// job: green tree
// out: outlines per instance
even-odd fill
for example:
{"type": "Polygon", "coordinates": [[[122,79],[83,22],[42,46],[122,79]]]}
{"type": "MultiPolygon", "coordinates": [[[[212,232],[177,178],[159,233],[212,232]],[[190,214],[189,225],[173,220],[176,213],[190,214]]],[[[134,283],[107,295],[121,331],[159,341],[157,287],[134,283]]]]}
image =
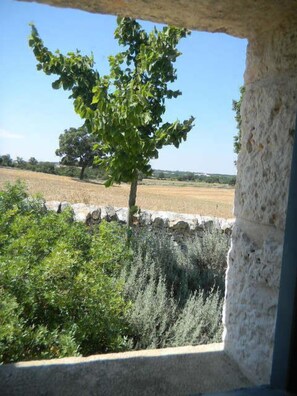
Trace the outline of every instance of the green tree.
{"type": "Polygon", "coordinates": [[[240,90],[240,97],[238,101],[234,100],[233,100],[232,104],[232,108],[235,112],[235,118],[237,125],[237,133],[234,137],[234,153],[239,154],[241,147],[241,140],[242,134],[241,127],[242,121],[240,112],[241,106],[245,91],[245,87],[241,85],[240,90]]]}
{"type": "Polygon", "coordinates": [[[110,74],[102,76],[95,70],[93,56],[82,56],[79,51],[70,53],[65,56],[58,51],[54,54],[45,47],[34,25],[29,41],[38,62],[37,69],[42,70],[47,74],[55,74],[60,77],[51,85],[56,89],[61,88],[72,91],[71,98],[73,99],[75,111],[83,118],[88,129],[94,133],[106,157],[97,160],[104,168],[108,176],[106,186],[116,183],[126,182],[130,183],[128,227],[132,224],[133,213],[136,209],[137,180],[139,172],[149,176],[153,173],[149,161],[158,157],[158,150],[164,146],[173,144],[176,148],[186,138],[193,125],[194,117],[182,122],[163,122],[163,116],[166,110],[165,99],[175,98],[181,95],[181,91],[169,89],[168,84],[176,81],[177,75],[173,64],[181,53],[177,49],[178,41],[190,34],[187,30],[174,27],[164,27],[161,32],[155,28],[149,35],[135,20],[128,18],[118,18],[118,25],[114,35],[124,50],[109,58],[110,74]]]}
{"type": "Polygon", "coordinates": [[[5,166],[13,166],[13,161],[10,155],[11,154],[5,154],[0,157],[0,165],[5,166]]]}
{"type": "Polygon", "coordinates": [[[38,164],[38,162],[36,158],[34,157],[30,157],[28,161],[29,164],[34,166],[38,164]]]}
{"type": "Polygon", "coordinates": [[[93,165],[94,159],[96,156],[101,158],[102,152],[98,148],[94,151],[94,146],[96,142],[95,135],[88,132],[88,129],[85,125],[77,129],[75,128],[70,128],[64,131],[64,133],[59,136],[59,149],[56,150],[56,155],[62,157],[61,163],[65,165],[73,165],[81,167],[80,178],[82,180],[84,176],[84,172],[86,168],[93,165]]]}
{"type": "Polygon", "coordinates": [[[17,156],[16,161],[16,163],[17,167],[24,168],[26,165],[26,161],[21,157],[17,156]]]}

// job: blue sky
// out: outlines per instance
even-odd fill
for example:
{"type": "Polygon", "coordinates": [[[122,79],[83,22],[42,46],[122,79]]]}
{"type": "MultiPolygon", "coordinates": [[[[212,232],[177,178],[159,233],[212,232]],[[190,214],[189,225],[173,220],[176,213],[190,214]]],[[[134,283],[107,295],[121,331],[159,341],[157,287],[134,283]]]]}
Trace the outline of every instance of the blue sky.
{"type": "MultiPolygon", "coordinates": [[[[46,46],[53,51],[59,48],[63,53],[79,49],[85,54],[94,53],[97,68],[101,75],[108,72],[108,55],[119,52],[119,47],[113,37],[113,33],[116,26],[116,17],[103,15],[92,14],[76,10],[55,8],[50,6],[18,2],[11,0],[0,0],[0,154],[10,153],[13,158],[20,156],[27,160],[31,155],[40,160],[59,161],[54,152],[58,145],[58,137],[67,128],[80,126],[84,122],[75,114],[68,92],[53,90],[50,83],[55,79],[36,70],[36,62],[27,42],[30,31],[28,24],[34,22],[46,46]]],[[[246,40],[242,40],[222,34],[213,34],[201,32],[193,32],[190,36],[180,42],[179,48],[182,53],[176,64],[178,78],[174,86],[184,92],[180,98],[167,101],[166,121],[182,120],[192,115],[196,118],[195,126],[189,134],[187,141],[183,143],[178,150],[173,147],[163,148],[159,154],[159,159],[151,162],[155,169],[181,170],[233,174],[237,171],[234,166],[233,137],[236,132],[236,126],[232,109],[232,100],[239,97],[239,88],[242,84],[245,65],[246,40]]],[[[148,22],[140,22],[149,31],[155,24],[148,22]]]]}

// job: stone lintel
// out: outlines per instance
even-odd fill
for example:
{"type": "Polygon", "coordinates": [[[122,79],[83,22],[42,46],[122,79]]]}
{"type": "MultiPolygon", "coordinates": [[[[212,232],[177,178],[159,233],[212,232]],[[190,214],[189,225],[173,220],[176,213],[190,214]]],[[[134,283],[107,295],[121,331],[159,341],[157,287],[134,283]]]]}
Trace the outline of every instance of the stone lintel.
{"type": "MultiPolygon", "coordinates": [[[[185,27],[195,30],[213,32],[223,32],[238,37],[251,37],[260,32],[273,30],[283,23],[288,23],[289,20],[297,19],[297,4],[295,0],[235,0],[201,0],[197,1],[181,0],[153,0],[149,1],[145,0],[118,0],[114,1],[106,0],[33,0],[40,3],[67,8],[77,8],[88,12],[105,14],[109,14],[133,17],[139,19],[185,27]]],[[[21,0],[24,1],[34,1],[32,0],[21,0]]]]}

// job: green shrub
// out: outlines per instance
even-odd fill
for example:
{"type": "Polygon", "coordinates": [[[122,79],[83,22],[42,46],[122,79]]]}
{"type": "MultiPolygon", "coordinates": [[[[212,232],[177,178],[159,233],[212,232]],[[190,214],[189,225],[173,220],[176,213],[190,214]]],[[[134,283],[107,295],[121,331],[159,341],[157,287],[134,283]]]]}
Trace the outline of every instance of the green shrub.
{"type": "Polygon", "coordinates": [[[227,254],[230,244],[230,237],[219,230],[213,229],[210,231],[205,231],[202,238],[195,238],[195,240],[187,243],[187,250],[188,266],[192,269],[191,274],[189,277],[189,288],[193,291],[199,289],[206,291],[210,291],[214,288],[220,290],[222,295],[224,294],[225,284],[225,274],[227,266],[227,254]]]}
{"type": "Polygon", "coordinates": [[[15,297],[7,292],[2,288],[0,288],[0,349],[1,361],[15,361],[19,360],[22,355],[23,350],[22,346],[22,342],[20,341],[23,336],[24,327],[24,323],[21,317],[22,309],[17,302],[15,297]]]}
{"type": "Polygon", "coordinates": [[[220,341],[222,333],[222,311],[226,257],[230,239],[225,235],[215,230],[205,233],[204,238],[199,238],[187,243],[187,249],[183,250],[174,244],[168,235],[162,232],[155,234],[145,229],[135,234],[132,244],[134,255],[133,261],[126,266],[122,273],[125,295],[132,303],[127,315],[127,319],[131,327],[130,332],[130,343],[133,348],[155,348],[167,346],[194,345],[220,341]]]}
{"type": "Polygon", "coordinates": [[[25,185],[22,181],[18,180],[15,184],[7,183],[6,183],[4,191],[0,191],[0,213],[4,215],[6,211],[13,209],[14,206],[20,206],[25,198],[27,198],[27,194],[25,189],[25,185]]]}
{"type": "Polygon", "coordinates": [[[14,185],[8,184],[0,194],[0,358],[1,362],[91,354],[125,349],[156,348],[189,344],[193,345],[219,341],[222,333],[222,307],[227,250],[229,245],[229,237],[215,230],[205,233],[203,237],[187,243],[186,249],[180,249],[164,232],[154,233],[148,230],[138,230],[133,237],[129,248],[126,242],[126,229],[115,223],[102,222],[99,226],[89,228],[84,224],[73,221],[73,211],[68,208],[60,214],[45,210],[44,201],[39,197],[28,197],[24,185],[20,181],[14,185]]]}
{"type": "Polygon", "coordinates": [[[168,331],[175,318],[176,304],[173,297],[168,293],[166,282],[160,273],[160,269],[152,260],[149,264],[148,260],[143,266],[142,256],[139,253],[129,269],[123,272],[125,297],[132,302],[130,309],[127,313],[127,320],[130,326],[131,337],[130,338],[132,347],[136,349],[155,348],[164,347],[166,344],[168,331]]]}
{"type": "Polygon", "coordinates": [[[168,292],[173,294],[176,301],[183,305],[191,294],[198,290],[203,290],[209,292],[214,289],[218,289],[222,296],[224,293],[225,273],[227,265],[227,254],[230,243],[230,237],[219,230],[215,229],[204,232],[203,237],[196,237],[193,241],[189,240],[184,248],[174,244],[170,236],[164,231],[152,232],[145,229],[136,232],[132,244],[133,251],[138,260],[134,260],[132,266],[138,269],[138,273],[143,272],[143,267],[151,266],[152,261],[159,272],[157,273],[165,279],[168,292]]]}
{"type": "Polygon", "coordinates": [[[42,200],[29,200],[22,186],[19,182],[16,186],[9,185],[0,195],[0,214],[1,242],[0,265],[0,290],[3,295],[0,311],[1,322],[7,323],[0,335],[0,355],[3,362],[41,358],[59,357],[80,354],[84,355],[123,349],[127,325],[125,317],[129,303],[124,300],[122,283],[118,276],[119,269],[130,256],[125,243],[125,232],[116,224],[111,225],[104,223],[90,231],[84,224],[73,222],[71,210],[67,210],[60,214],[44,211],[42,200]]]}
{"type": "Polygon", "coordinates": [[[188,297],[183,306],[167,290],[166,280],[161,276],[154,263],[140,271],[141,264],[139,263],[137,268],[132,265],[129,274],[125,273],[125,294],[132,302],[130,310],[127,311],[127,320],[130,325],[130,344],[133,349],[158,348],[162,347],[188,345],[194,345],[220,341],[222,333],[222,307],[223,299],[218,291],[213,290],[207,294],[203,291],[199,291],[192,294],[189,292],[188,297]]]}
{"type": "Polygon", "coordinates": [[[176,301],[179,301],[182,305],[186,300],[189,294],[188,285],[188,280],[189,270],[187,258],[179,246],[176,246],[170,236],[163,231],[159,231],[154,233],[146,229],[143,229],[135,235],[132,245],[133,250],[137,259],[133,261],[132,267],[137,268],[139,273],[143,272],[145,267],[150,267],[153,263],[156,269],[158,276],[163,278],[168,292],[174,295],[176,301]]]}
{"type": "Polygon", "coordinates": [[[218,292],[214,291],[206,297],[204,293],[202,291],[198,292],[195,292],[187,301],[184,307],[180,312],[174,324],[172,325],[171,330],[170,339],[168,343],[171,346],[195,345],[202,344],[206,344],[212,342],[220,342],[223,328],[222,325],[222,315],[223,301],[218,292]]]}
{"type": "Polygon", "coordinates": [[[126,229],[115,222],[108,223],[104,220],[100,225],[100,232],[95,232],[93,235],[90,248],[90,258],[99,265],[104,273],[114,277],[118,277],[123,267],[129,263],[132,255],[130,249],[127,248],[126,239],[126,229]]]}

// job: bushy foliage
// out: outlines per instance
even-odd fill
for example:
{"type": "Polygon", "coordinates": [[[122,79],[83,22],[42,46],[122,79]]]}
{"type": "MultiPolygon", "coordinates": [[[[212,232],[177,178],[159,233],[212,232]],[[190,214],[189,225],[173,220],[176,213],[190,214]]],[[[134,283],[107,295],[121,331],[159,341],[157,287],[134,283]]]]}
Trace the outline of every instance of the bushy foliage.
{"type": "Polygon", "coordinates": [[[207,295],[202,291],[191,294],[182,310],[181,309],[176,320],[173,324],[170,330],[169,343],[172,346],[194,345],[205,344],[212,342],[220,342],[222,333],[222,320],[221,316],[223,304],[223,301],[218,291],[213,290],[212,292],[207,295]]]}
{"type": "Polygon", "coordinates": [[[6,154],[1,156],[0,157],[0,165],[3,166],[11,166],[13,165],[13,161],[10,155],[11,154],[6,154]]]}
{"type": "Polygon", "coordinates": [[[197,237],[191,242],[187,243],[187,251],[188,267],[192,269],[189,279],[189,287],[192,291],[199,289],[204,290],[208,292],[214,288],[218,290],[222,295],[224,294],[225,280],[225,274],[227,263],[227,254],[230,243],[230,239],[227,235],[216,229],[212,229],[211,231],[205,231],[202,238],[197,237]]]}
{"type": "Polygon", "coordinates": [[[0,345],[1,361],[5,362],[30,359],[59,357],[80,354],[84,355],[122,349],[126,328],[125,313],[129,303],[125,302],[122,295],[122,284],[115,274],[129,257],[125,242],[125,234],[115,223],[111,228],[104,222],[90,233],[84,224],[72,222],[72,214],[69,209],[60,214],[45,211],[42,200],[28,198],[21,183],[12,186],[8,185],[5,191],[0,193],[0,244],[1,248],[0,261],[0,285],[1,299],[0,318],[1,322],[0,345]]]}
{"type": "Polygon", "coordinates": [[[192,242],[188,242],[186,249],[182,249],[174,244],[166,234],[161,232],[155,235],[151,232],[143,231],[136,234],[132,246],[135,255],[131,264],[122,271],[124,282],[125,295],[132,303],[127,318],[131,328],[130,342],[133,349],[154,348],[190,344],[194,345],[220,341],[222,332],[222,309],[226,263],[226,257],[230,238],[214,229],[213,231],[205,234],[205,238],[197,238],[192,242]]]}
{"type": "Polygon", "coordinates": [[[172,239],[163,232],[154,233],[148,230],[137,230],[128,246],[126,242],[126,232],[119,224],[102,222],[98,227],[88,228],[85,224],[73,222],[73,213],[69,208],[59,214],[46,210],[41,197],[28,197],[23,184],[19,182],[14,185],[8,185],[0,194],[0,362],[91,354],[128,349],[156,348],[189,344],[193,345],[219,341],[222,333],[221,315],[227,252],[229,241],[227,236],[215,230],[187,244],[183,249],[173,243],[172,239]]]}
{"type": "Polygon", "coordinates": [[[146,273],[146,268],[155,267],[156,275],[157,277],[161,277],[165,280],[167,289],[168,292],[173,294],[177,301],[183,301],[187,298],[188,288],[187,282],[188,272],[187,264],[185,257],[180,248],[175,245],[170,237],[163,232],[152,233],[145,229],[143,229],[135,234],[132,246],[134,253],[133,270],[138,269],[138,275],[146,273]]]}
{"type": "MultiPolygon", "coordinates": [[[[134,278],[135,282],[132,303],[131,308],[128,314],[127,318],[132,330],[131,338],[131,343],[135,349],[156,348],[166,347],[167,343],[169,330],[176,317],[176,305],[174,300],[167,292],[165,280],[161,277],[156,276],[155,268],[151,268],[150,276],[143,284],[143,277],[138,278],[134,278]]],[[[131,295],[127,295],[131,298],[131,295]]]]}

